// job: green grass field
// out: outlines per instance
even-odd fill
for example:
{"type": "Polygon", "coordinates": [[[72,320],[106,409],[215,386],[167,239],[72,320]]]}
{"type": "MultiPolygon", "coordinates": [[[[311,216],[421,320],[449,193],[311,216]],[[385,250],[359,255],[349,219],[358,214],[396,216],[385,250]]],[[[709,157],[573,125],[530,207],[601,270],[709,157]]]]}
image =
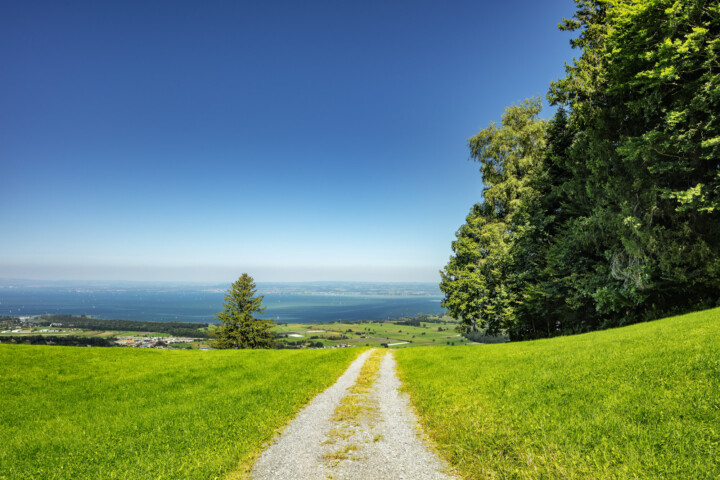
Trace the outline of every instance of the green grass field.
{"type": "Polygon", "coordinates": [[[264,444],[301,406],[334,382],[359,353],[359,349],[345,349],[298,351],[160,351],[123,348],[91,348],[0,345],[0,479],[205,479],[241,477],[244,470],[264,444]]]}
{"type": "Polygon", "coordinates": [[[521,343],[426,349],[404,349],[396,353],[399,372],[430,436],[434,439],[441,453],[467,478],[561,478],[720,479],[720,308],[638,325],[575,336],[521,343]]]}
{"type": "Polygon", "coordinates": [[[360,346],[378,347],[384,343],[390,345],[390,348],[404,348],[417,346],[462,345],[471,343],[455,331],[456,324],[448,316],[444,319],[451,322],[422,322],[422,326],[401,325],[395,322],[337,323],[311,324],[283,324],[276,326],[273,330],[279,333],[288,333],[302,336],[287,338],[293,341],[306,340],[319,341],[326,345],[346,344],[360,346]]]}

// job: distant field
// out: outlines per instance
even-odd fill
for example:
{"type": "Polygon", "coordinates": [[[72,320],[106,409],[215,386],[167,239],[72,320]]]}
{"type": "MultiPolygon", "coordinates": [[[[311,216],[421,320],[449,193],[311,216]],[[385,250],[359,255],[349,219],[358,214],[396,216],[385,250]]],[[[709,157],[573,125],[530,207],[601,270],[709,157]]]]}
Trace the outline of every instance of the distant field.
{"type": "Polygon", "coordinates": [[[360,350],[348,349],[288,351],[164,351],[121,348],[89,348],[0,345],[0,432],[0,479],[199,479],[222,478],[242,471],[244,467],[281,426],[305,403],[334,382],[360,350]]]}
{"type": "MultiPolygon", "coordinates": [[[[456,321],[450,317],[437,315],[424,315],[412,318],[406,317],[384,321],[313,323],[279,323],[274,326],[273,331],[286,336],[277,340],[293,348],[300,346],[311,347],[345,345],[369,347],[380,347],[386,345],[390,348],[402,348],[418,346],[461,345],[472,343],[460,335],[455,331],[456,321]],[[405,324],[409,319],[413,325],[405,324]]],[[[0,338],[18,337],[19,343],[22,338],[36,335],[55,336],[70,335],[84,337],[120,337],[124,336],[151,337],[187,336],[168,333],[148,331],[154,322],[144,322],[145,330],[122,330],[115,328],[102,329],[104,322],[120,322],[128,328],[133,327],[134,321],[108,321],[97,319],[91,319],[98,329],[90,330],[83,328],[54,327],[50,328],[46,325],[28,324],[15,324],[5,327],[5,330],[20,328],[33,331],[29,333],[1,333],[0,338]],[[49,329],[62,331],[42,332],[49,329]]],[[[174,344],[172,348],[195,348],[207,342],[202,341],[189,344],[174,344]]],[[[64,324],[77,324],[77,320],[62,319],[64,324]]],[[[58,316],[42,319],[47,323],[58,319],[58,316]]],[[[87,321],[79,317],[80,321],[87,321]]]]}
{"type": "Polygon", "coordinates": [[[399,371],[428,431],[442,453],[468,478],[557,478],[720,479],[720,308],[643,324],[582,335],[521,343],[429,349],[404,349],[396,353],[399,371]]]}
{"type": "Polygon", "coordinates": [[[385,343],[391,348],[403,348],[417,346],[462,345],[471,343],[455,331],[456,322],[449,317],[445,317],[440,321],[435,322],[429,321],[420,322],[420,326],[403,325],[396,322],[335,323],[314,324],[310,323],[278,325],[273,330],[277,332],[294,335],[286,340],[294,341],[309,340],[327,345],[347,344],[361,346],[378,347],[385,343]]]}

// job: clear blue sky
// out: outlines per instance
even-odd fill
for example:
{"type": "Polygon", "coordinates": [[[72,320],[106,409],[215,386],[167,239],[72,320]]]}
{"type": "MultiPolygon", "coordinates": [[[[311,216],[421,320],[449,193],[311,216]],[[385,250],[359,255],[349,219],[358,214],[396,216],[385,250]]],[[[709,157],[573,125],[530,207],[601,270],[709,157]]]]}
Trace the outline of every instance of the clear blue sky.
{"type": "Polygon", "coordinates": [[[544,98],[549,82],[562,76],[573,55],[568,34],[557,30],[557,23],[575,12],[572,0],[530,0],[441,2],[395,1],[208,1],[39,2],[30,0],[4,3],[0,17],[0,277],[56,279],[231,280],[246,271],[260,281],[340,280],[435,281],[451,253],[450,243],[473,203],[480,200],[482,184],[477,164],[468,161],[466,139],[501,116],[504,107],[536,94],[544,98]]]}

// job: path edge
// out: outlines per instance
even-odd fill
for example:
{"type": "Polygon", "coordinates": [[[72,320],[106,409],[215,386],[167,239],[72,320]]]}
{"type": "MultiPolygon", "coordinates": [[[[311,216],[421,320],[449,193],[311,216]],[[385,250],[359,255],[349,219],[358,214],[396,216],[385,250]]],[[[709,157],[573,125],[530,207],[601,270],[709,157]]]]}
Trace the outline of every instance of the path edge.
{"type": "Polygon", "coordinates": [[[246,461],[242,462],[232,470],[216,478],[223,480],[251,480],[251,475],[256,462],[265,451],[276,442],[286,429],[308,405],[314,401],[317,397],[336,384],[340,378],[350,369],[354,362],[358,360],[363,353],[368,352],[373,348],[363,347],[353,359],[349,363],[346,369],[336,378],[334,382],[318,393],[301,406],[288,418],[286,422],[275,429],[271,438],[263,443],[259,449],[249,458],[246,461]]]}
{"type": "Polygon", "coordinates": [[[427,429],[424,421],[422,417],[419,413],[411,395],[406,386],[406,381],[400,371],[399,364],[393,350],[388,352],[393,356],[395,374],[400,382],[400,387],[397,393],[406,400],[408,408],[412,416],[414,416],[415,422],[414,428],[421,440],[426,446],[440,461],[443,466],[443,473],[460,480],[462,477],[454,465],[442,453],[436,441],[427,433],[427,429]]]}

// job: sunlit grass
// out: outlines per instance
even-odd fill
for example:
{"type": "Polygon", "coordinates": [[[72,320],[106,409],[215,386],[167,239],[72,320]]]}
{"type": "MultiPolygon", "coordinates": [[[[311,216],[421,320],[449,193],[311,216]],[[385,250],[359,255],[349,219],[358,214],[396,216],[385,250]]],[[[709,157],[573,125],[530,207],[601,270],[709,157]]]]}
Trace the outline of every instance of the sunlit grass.
{"type": "Polygon", "coordinates": [[[360,351],[356,349],[300,351],[156,351],[119,348],[89,348],[0,345],[0,437],[0,479],[209,479],[241,474],[275,432],[304,404],[335,381],[360,351]]]}
{"type": "Polygon", "coordinates": [[[346,344],[370,347],[379,347],[386,343],[393,349],[421,346],[460,345],[472,343],[455,332],[455,321],[448,317],[443,317],[449,323],[437,323],[430,321],[423,321],[421,326],[404,325],[393,322],[344,323],[340,322],[326,323],[293,323],[276,325],[274,331],[281,333],[295,333],[303,336],[295,338],[287,338],[292,341],[304,340],[319,341],[326,345],[346,344]]]}
{"type": "Polygon", "coordinates": [[[618,329],[547,340],[508,344],[429,349],[404,349],[396,352],[400,373],[428,431],[442,453],[468,478],[617,478],[720,479],[720,308],[701,312],[618,329]]]}

